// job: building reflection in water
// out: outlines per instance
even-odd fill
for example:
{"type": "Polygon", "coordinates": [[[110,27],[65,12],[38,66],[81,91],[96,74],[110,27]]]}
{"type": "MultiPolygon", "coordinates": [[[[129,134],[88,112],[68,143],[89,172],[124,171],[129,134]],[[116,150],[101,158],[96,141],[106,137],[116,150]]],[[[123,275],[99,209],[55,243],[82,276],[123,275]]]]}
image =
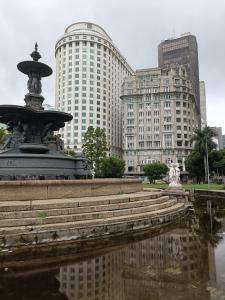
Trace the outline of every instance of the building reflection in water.
{"type": "Polygon", "coordinates": [[[88,299],[94,299],[98,300],[102,299],[113,300],[124,300],[124,282],[122,279],[122,275],[124,262],[124,258],[125,252],[122,250],[117,250],[117,251],[92,259],[83,262],[68,266],[60,268],[59,280],[60,282],[60,291],[66,294],[69,300],[88,299]]]}
{"type": "Polygon", "coordinates": [[[141,241],[128,244],[121,249],[80,263],[60,268],[59,278],[60,284],[60,292],[64,293],[70,300],[151,300],[165,299],[170,300],[174,299],[193,300],[221,299],[219,298],[213,298],[209,287],[215,285],[216,278],[214,250],[209,242],[202,243],[198,235],[193,228],[178,228],[169,232],[141,241]]]}
{"type": "Polygon", "coordinates": [[[168,233],[137,243],[129,245],[128,256],[126,256],[126,268],[124,273],[125,283],[125,288],[126,300],[143,299],[165,299],[169,300],[176,299],[210,299],[209,294],[206,290],[206,284],[209,279],[208,247],[200,242],[199,237],[193,232],[188,229],[185,228],[181,229],[175,229],[168,233]]]}

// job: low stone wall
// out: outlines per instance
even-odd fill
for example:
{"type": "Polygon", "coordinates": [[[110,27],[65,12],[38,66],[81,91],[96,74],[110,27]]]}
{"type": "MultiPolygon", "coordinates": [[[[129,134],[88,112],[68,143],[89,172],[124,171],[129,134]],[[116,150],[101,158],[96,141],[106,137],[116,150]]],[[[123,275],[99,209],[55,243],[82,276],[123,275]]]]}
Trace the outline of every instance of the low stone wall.
{"type": "Polygon", "coordinates": [[[197,190],[198,189],[194,190],[194,195],[205,199],[207,200],[220,199],[224,199],[225,202],[225,190],[199,190],[201,189],[197,190]]]}
{"type": "Polygon", "coordinates": [[[141,181],[137,179],[89,179],[87,180],[40,180],[18,181],[0,181],[0,201],[8,201],[35,200],[56,199],[98,196],[122,194],[138,192],[143,190],[143,187],[141,181]]]}
{"type": "Polygon", "coordinates": [[[178,190],[174,189],[167,189],[163,191],[163,195],[169,196],[171,198],[176,198],[178,202],[182,202],[187,204],[188,202],[189,192],[187,192],[183,189],[178,190]]]}

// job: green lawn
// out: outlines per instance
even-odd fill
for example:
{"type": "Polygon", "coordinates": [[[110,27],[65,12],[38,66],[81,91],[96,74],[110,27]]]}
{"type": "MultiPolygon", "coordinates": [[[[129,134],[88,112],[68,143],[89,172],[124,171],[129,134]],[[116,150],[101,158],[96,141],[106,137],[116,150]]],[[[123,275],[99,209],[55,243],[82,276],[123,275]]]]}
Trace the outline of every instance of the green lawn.
{"type": "MultiPolygon", "coordinates": [[[[188,190],[189,189],[195,189],[212,190],[220,190],[224,189],[224,185],[222,184],[188,184],[182,184],[182,186],[183,188],[188,190]]],[[[168,184],[164,183],[159,183],[153,184],[143,183],[144,187],[147,188],[165,189],[168,187],[168,184]]]]}

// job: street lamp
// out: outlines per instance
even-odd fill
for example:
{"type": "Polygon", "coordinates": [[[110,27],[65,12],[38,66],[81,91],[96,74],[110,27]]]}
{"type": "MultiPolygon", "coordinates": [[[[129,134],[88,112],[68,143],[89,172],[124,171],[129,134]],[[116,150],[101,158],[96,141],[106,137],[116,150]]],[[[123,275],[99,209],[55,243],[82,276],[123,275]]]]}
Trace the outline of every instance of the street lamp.
{"type": "Polygon", "coordinates": [[[207,182],[209,185],[209,168],[208,153],[208,147],[207,138],[207,134],[206,137],[206,170],[207,182]]]}

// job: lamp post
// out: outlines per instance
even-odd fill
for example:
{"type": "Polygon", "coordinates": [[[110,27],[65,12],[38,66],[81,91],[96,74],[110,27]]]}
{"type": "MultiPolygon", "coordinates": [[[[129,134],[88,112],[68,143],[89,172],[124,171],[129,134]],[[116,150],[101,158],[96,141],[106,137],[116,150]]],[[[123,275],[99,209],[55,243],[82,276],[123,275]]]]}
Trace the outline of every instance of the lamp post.
{"type": "Polygon", "coordinates": [[[206,172],[207,182],[209,185],[209,168],[208,153],[208,147],[207,138],[207,134],[206,137],[206,172]]]}

